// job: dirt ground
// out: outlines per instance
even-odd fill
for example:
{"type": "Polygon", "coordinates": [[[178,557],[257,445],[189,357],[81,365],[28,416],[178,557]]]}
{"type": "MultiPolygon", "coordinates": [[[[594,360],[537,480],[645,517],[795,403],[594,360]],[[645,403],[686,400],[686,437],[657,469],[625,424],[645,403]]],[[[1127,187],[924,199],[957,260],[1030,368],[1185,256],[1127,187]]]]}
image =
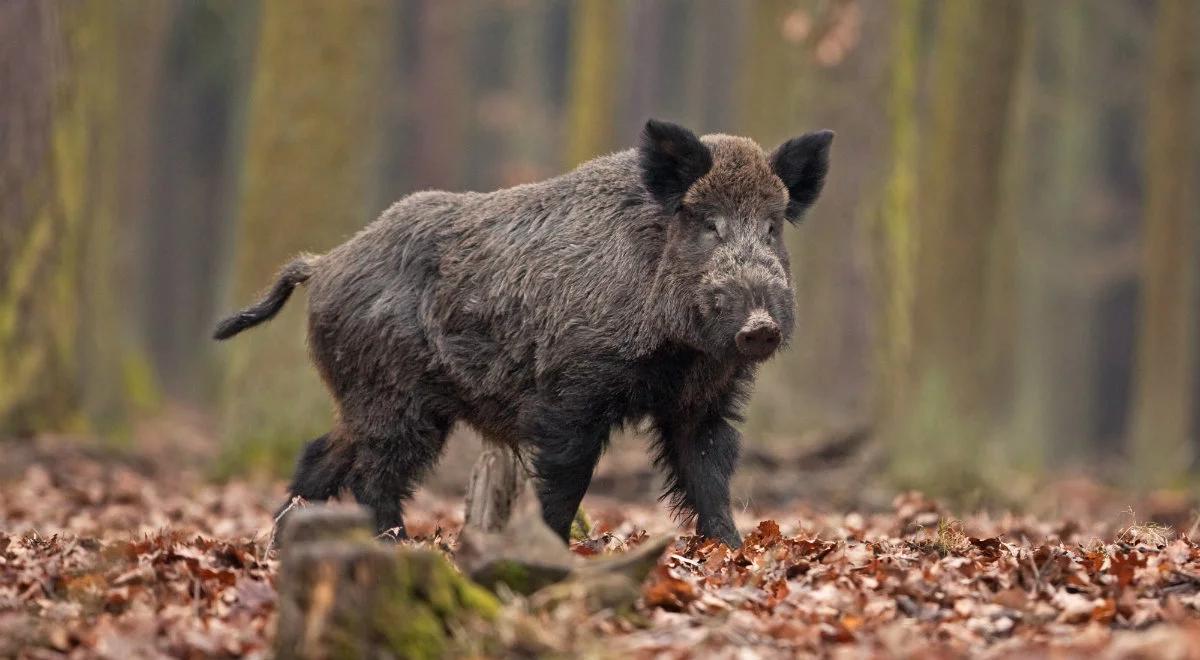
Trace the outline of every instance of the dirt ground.
{"type": "MultiPolygon", "coordinates": [[[[630,484],[604,487],[605,495],[590,495],[584,506],[594,523],[589,538],[572,543],[580,556],[621,552],[649,534],[680,533],[643,586],[634,612],[588,612],[569,603],[540,611],[519,597],[509,597],[504,608],[536,625],[536,639],[511,640],[513,652],[566,656],[740,658],[810,656],[891,657],[1200,657],[1200,542],[1189,501],[1162,497],[1131,504],[1087,480],[1062,481],[1042,494],[1043,515],[952,511],[916,493],[901,494],[882,504],[848,507],[763,497],[761,507],[745,489],[736,515],[747,536],[739,551],[701,540],[675,525],[662,506],[630,484]],[[1172,527],[1145,523],[1142,516],[1169,521],[1172,527]]],[[[208,657],[269,656],[274,622],[277,562],[268,548],[273,510],[283,499],[282,483],[255,481],[208,482],[187,451],[143,451],[138,458],[120,458],[75,439],[48,438],[9,450],[0,473],[0,657],[208,657]]],[[[409,528],[418,543],[454,555],[463,502],[444,485],[421,491],[409,507],[409,528]]],[[[775,474],[769,492],[785,490],[777,481],[802,477],[775,474]]]]}

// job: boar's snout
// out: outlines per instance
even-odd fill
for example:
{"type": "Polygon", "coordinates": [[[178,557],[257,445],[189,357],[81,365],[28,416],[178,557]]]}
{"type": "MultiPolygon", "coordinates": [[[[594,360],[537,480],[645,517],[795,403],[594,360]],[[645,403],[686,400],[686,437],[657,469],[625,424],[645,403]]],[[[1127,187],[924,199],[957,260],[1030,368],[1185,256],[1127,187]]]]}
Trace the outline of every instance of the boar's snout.
{"type": "Polygon", "coordinates": [[[782,335],[779,325],[765,312],[757,311],[751,315],[745,324],[738,332],[735,340],[738,351],[745,357],[756,361],[763,360],[771,356],[781,343],[782,335]]]}

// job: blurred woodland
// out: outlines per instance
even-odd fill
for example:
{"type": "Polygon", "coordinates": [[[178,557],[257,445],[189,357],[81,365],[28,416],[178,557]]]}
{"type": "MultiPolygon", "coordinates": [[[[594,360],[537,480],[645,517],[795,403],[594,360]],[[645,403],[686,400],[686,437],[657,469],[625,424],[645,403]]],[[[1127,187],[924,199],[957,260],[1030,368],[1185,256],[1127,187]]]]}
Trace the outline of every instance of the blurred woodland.
{"type": "Polygon", "coordinates": [[[251,301],[292,254],[329,250],[401,196],[421,189],[488,190],[553,176],[592,156],[631,146],[648,116],[678,121],[698,131],[749,135],[769,149],[790,136],[822,127],[838,132],[826,193],[801,228],[789,231],[798,306],[797,339],[761,376],[744,430],[751,446],[786,452],[817,434],[868,436],[891,483],[949,495],[985,495],[1068,472],[1089,472],[1136,490],[1193,488],[1200,430],[1200,4],[1189,0],[959,0],[577,0],[257,0],[8,0],[0,3],[0,437],[16,443],[41,433],[95,435],[128,444],[138,423],[186,411],[201,418],[222,450],[221,471],[286,471],[300,444],[328,430],[333,407],[305,354],[303,304],[293,304],[270,324],[220,347],[208,339],[215,319],[251,301]]]}

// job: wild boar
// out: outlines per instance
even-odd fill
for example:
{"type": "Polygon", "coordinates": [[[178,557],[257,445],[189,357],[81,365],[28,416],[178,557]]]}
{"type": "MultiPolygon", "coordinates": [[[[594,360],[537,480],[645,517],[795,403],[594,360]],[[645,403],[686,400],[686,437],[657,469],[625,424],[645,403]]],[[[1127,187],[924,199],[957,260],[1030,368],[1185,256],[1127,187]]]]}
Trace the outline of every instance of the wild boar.
{"type": "Polygon", "coordinates": [[[403,198],[345,243],[320,256],[302,255],[285,266],[262,301],[219,323],[214,338],[226,339],[275,315],[298,283],[309,283],[309,340],[312,357],[339,408],[332,431],[306,445],[291,485],[292,494],[319,501],[347,489],[376,515],[377,526],[404,536],[402,505],[438,458],[451,427],[461,421],[475,428],[488,440],[523,450],[531,458],[546,523],[564,539],[614,427],[646,421],[653,432],[655,463],[666,475],[665,494],[680,518],[695,518],[698,532],[736,547],[742,541],[731,517],[729,483],[738,458],[740,437],[734,426],[758,366],[789,341],[793,330],[794,302],[783,226],[797,223],[818,197],[826,176],[833,133],[821,130],[788,140],[768,155],[749,138],[720,135],[697,136],[682,126],[650,119],[636,148],[593,159],[556,178],[488,193],[424,191],[403,198]]]}

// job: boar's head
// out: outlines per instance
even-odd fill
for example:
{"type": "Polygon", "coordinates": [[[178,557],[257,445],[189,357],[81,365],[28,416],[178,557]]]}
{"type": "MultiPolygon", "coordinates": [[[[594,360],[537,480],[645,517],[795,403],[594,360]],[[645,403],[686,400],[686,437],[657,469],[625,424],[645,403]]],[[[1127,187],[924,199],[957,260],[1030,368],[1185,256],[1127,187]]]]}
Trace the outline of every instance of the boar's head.
{"type": "Polygon", "coordinates": [[[669,218],[658,276],[671,280],[666,290],[687,300],[670,301],[673,307],[682,302],[688,313],[689,340],[705,353],[757,362],[767,359],[790,338],[794,323],[794,300],[787,253],[782,234],[787,223],[796,224],[820,194],[825,178],[833,132],[819,131],[788,140],[768,155],[750,139],[721,135],[706,136],[703,140],[678,125],[652,120],[645,125],[639,149],[640,174],[647,191],[669,218]]]}

